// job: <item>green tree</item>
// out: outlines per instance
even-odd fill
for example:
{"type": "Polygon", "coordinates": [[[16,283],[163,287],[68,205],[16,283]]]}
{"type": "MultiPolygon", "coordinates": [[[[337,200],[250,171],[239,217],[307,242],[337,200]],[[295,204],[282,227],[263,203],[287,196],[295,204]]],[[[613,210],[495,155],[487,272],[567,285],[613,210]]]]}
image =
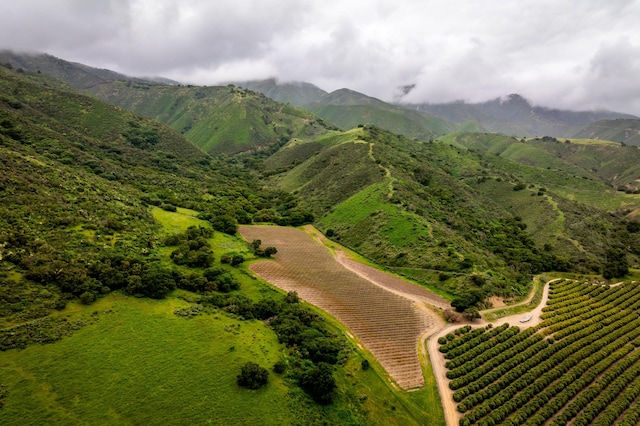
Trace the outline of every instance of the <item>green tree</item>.
{"type": "Polygon", "coordinates": [[[330,404],[333,400],[333,392],[336,387],[336,383],[332,373],[332,367],[328,363],[320,362],[317,366],[303,373],[300,378],[300,385],[305,392],[307,393],[317,402],[324,405],[330,404]]]}
{"type": "Polygon", "coordinates": [[[251,362],[247,362],[241,369],[241,373],[237,377],[237,383],[241,386],[250,389],[258,389],[262,387],[267,384],[268,380],[268,371],[264,368],[257,364],[251,362]]]}
{"type": "Polygon", "coordinates": [[[612,248],[607,250],[605,263],[603,269],[603,276],[605,279],[618,278],[623,277],[629,273],[629,267],[625,251],[619,248],[612,248]]]}
{"type": "Polygon", "coordinates": [[[231,235],[236,234],[237,230],[237,223],[236,219],[229,215],[220,215],[222,216],[217,216],[209,220],[211,223],[213,228],[218,231],[231,235]]]}

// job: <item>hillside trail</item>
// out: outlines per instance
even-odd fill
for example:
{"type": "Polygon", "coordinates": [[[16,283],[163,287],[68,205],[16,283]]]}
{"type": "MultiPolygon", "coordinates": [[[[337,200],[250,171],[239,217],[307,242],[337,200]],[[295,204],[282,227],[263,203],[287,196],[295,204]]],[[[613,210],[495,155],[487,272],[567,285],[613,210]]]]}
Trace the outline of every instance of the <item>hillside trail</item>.
{"type": "MultiPolygon", "coordinates": [[[[392,177],[390,169],[386,167],[379,163],[378,162],[378,166],[383,170],[385,174],[385,178],[388,179],[388,192],[387,196],[390,200],[393,197],[394,191],[393,185],[396,179],[392,177]]],[[[371,160],[375,163],[376,159],[373,153],[374,142],[369,143],[369,152],[368,154],[371,160]]]]}
{"type": "MultiPolygon", "coordinates": [[[[462,415],[457,409],[457,405],[453,398],[453,392],[448,385],[449,380],[446,377],[447,370],[445,366],[446,360],[443,353],[438,350],[438,339],[445,336],[461,326],[461,324],[447,324],[427,337],[427,348],[430,358],[434,376],[435,376],[445,416],[445,421],[447,426],[454,426],[458,425],[462,415]]],[[[541,316],[543,307],[546,306],[549,293],[549,285],[560,279],[554,279],[545,283],[541,300],[538,306],[530,312],[526,314],[517,314],[501,318],[491,323],[495,327],[508,323],[511,325],[516,325],[522,329],[532,327],[537,325],[542,321],[541,316]],[[520,321],[530,315],[530,319],[524,323],[520,321]]],[[[482,318],[469,323],[475,328],[485,326],[490,323],[482,318]]],[[[528,298],[514,306],[525,304],[530,302],[534,295],[533,291],[528,298]]],[[[495,311],[491,309],[483,312],[495,311]]]]}

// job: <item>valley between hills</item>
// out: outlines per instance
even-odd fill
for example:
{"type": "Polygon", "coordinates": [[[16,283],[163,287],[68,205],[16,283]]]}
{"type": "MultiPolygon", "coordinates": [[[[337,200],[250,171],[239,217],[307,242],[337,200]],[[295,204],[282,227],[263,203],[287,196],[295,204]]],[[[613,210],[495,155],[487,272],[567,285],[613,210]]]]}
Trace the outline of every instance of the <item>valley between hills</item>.
{"type": "Polygon", "coordinates": [[[134,78],[53,57],[2,51],[0,63],[0,423],[7,424],[478,424],[637,424],[640,419],[640,285],[640,119],[623,113],[561,111],[535,106],[517,95],[479,104],[404,105],[387,103],[347,89],[328,93],[312,85],[271,80],[204,87],[134,78]]]}

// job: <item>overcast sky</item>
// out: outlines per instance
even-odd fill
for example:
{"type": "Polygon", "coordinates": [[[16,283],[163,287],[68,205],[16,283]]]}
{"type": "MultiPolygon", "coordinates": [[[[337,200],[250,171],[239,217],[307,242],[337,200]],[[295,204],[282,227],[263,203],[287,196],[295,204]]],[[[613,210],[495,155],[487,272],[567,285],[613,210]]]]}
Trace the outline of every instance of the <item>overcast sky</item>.
{"type": "Polygon", "coordinates": [[[640,0],[243,0],[0,0],[0,47],[41,51],[69,60],[134,75],[160,75],[188,83],[209,85],[222,82],[277,77],[281,80],[309,81],[328,91],[346,87],[389,101],[401,94],[400,86],[416,85],[403,99],[410,102],[481,101],[516,92],[538,104],[579,110],[605,108],[640,115],[640,0]]]}

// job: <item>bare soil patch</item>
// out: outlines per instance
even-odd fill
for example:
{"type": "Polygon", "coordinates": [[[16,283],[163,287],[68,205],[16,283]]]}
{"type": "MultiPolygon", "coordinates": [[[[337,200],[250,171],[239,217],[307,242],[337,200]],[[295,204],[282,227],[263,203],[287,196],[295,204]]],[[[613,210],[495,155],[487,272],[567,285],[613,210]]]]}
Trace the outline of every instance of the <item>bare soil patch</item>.
{"type": "Polygon", "coordinates": [[[278,251],[274,259],[253,263],[250,270],[271,283],[287,291],[296,291],[302,299],[321,308],[342,322],[376,358],[398,385],[405,389],[421,387],[424,383],[418,348],[421,336],[441,325],[435,315],[428,315],[415,305],[414,300],[428,299],[427,295],[419,293],[410,298],[401,294],[412,291],[394,280],[403,280],[388,274],[386,278],[364,267],[357,273],[340,264],[327,248],[302,231],[294,228],[267,226],[241,226],[239,231],[248,242],[259,238],[264,246],[275,246],[278,251]],[[393,291],[384,287],[403,288],[403,291],[393,291]],[[373,276],[372,280],[366,279],[366,275],[373,276]]]}
{"type": "Polygon", "coordinates": [[[500,308],[505,307],[507,306],[505,302],[504,303],[504,298],[497,296],[492,296],[487,299],[491,304],[491,308],[500,308]]]}

